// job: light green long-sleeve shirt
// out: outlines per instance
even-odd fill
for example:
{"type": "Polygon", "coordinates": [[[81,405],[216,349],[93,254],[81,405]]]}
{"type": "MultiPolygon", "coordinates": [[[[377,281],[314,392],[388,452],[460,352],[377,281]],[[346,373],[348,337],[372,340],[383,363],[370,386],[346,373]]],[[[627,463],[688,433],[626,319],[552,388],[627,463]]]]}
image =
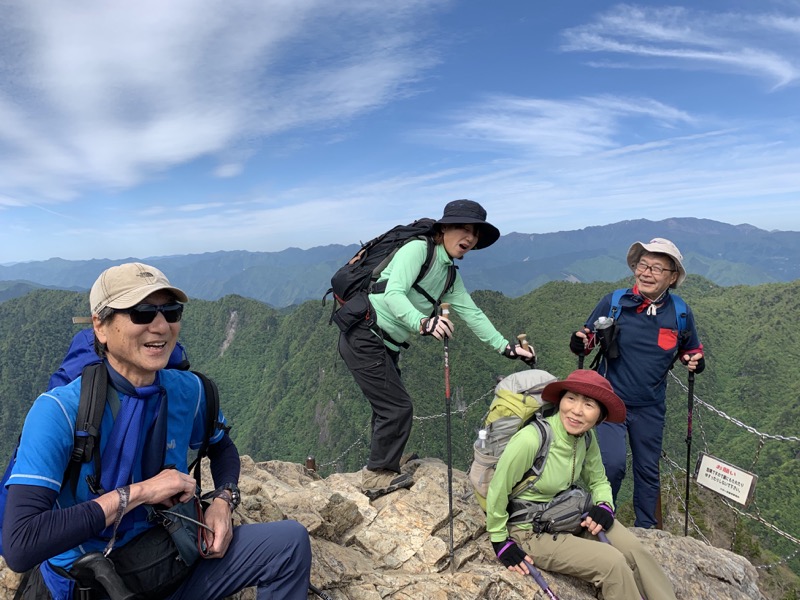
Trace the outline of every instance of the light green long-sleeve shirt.
{"type": "MultiPolygon", "coordinates": [[[[419,334],[420,321],[431,314],[433,307],[427,299],[412,287],[427,256],[427,242],[423,240],[414,240],[401,247],[381,274],[379,281],[386,281],[385,291],[380,294],[370,294],[369,298],[377,317],[377,325],[397,342],[404,342],[411,337],[419,334]]],[[[478,338],[500,353],[509,343],[495,328],[481,309],[477,307],[464,286],[461,275],[457,273],[451,292],[444,294],[440,301],[451,303],[451,312],[457,314],[475,334],[478,338]]],[[[432,298],[437,298],[445,286],[449,267],[453,262],[441,243],[435,246],[431,268],[419,284],[432,298]]]]}
{"type": "MultiPolygon", "coordinates": [[[[611,488],[606,477],[596,434],[593,433],[588,450],[583,436],[577,437],[567,433],[557,413],[546,418],[553,432],[553,437],[543,471],[532,487],[521,493],[517,498],[534,502],[549,502],[558,493],[568,488],[580,480],[585,488],[591,492],[594,505],[604,502],[613,507],[611,488]]],[[[503,541],[509,537],[507,529],[508,512],[507,507],[511,491],[522,479],[524,474],[530,467],[540,446],[539,430],[533,426],[525,426],[513,436],[500,457],[487,494],[487,529],[493,542],[503,541]]],[[[531,524],[519,524],[520,529],[529,529],[531,524]]]]}

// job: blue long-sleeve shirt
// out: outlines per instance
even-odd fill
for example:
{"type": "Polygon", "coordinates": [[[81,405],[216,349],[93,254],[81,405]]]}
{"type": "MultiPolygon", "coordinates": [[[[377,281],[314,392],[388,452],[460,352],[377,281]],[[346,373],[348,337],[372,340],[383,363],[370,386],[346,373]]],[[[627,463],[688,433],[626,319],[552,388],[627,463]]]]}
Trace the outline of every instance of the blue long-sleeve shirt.
{"type": "MultiPolygon", "coordinates": [[[[15,571],[24,571],[45,560],[67,569],[77,557],[86,552],[102,549],[106,542],[98,537],[105,527],[105,515],[88,490],[84,477],[93,471],[93,462],[84,463],[74,496],[69,486],[60,486],[72,451],[80,385],[79,379],[69,385],[57,388],[39,397],[26,418],[16,463],[8,482],[8,494],[3,526],[3,551],[8,565],[15,571]]],[[[205,401],[202,384],[194,374],[182,371],[161,371],[161,381],[169,396],[166,463],[175,464],[178,469],[187,472],[186,454],[190,446],[198,448],[205,434],[205,401]]],[[[208,451],[215,483],[238,482],[240,463],[235,445],[221,429],[212,438],[208,451]]],[[[101,427],[101,451],[113,424],[112,412],[107,407],[101,427]]],[[[135,535],[151,525],[140,521],[117,542],[122,545],[135,535]]],[[[218,414],[219,421],[224,423],[224,418],[218,414]]]]}

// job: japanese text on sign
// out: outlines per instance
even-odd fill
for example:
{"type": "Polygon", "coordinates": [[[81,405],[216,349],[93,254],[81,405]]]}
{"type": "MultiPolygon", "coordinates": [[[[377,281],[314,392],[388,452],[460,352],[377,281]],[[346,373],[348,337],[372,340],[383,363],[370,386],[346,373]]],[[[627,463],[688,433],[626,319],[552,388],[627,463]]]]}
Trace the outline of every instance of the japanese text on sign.
{"type": "Polygon", "coordinates": [[[744,506],[748,505],[753,495],[757,475],[750,473],[730,464],[726,463],[715,457],[701,452],[696,468],[695,475],[697,483],[744,506]]]}

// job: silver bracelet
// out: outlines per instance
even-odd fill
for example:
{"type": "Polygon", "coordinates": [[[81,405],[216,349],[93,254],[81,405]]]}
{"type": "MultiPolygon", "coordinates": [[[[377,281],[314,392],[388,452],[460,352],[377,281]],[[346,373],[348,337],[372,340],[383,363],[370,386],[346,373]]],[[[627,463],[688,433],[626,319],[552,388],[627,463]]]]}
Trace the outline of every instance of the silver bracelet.
{"type": "Polygon", "coordinates": [[[115,489],[119,496],[119,502],[111,537],[106,547],[103,552],[103,555],[107,557],[113,549],[116,539],[117,531],[128,505],[130,496],[130,486],[124,486],[115,489]]]}

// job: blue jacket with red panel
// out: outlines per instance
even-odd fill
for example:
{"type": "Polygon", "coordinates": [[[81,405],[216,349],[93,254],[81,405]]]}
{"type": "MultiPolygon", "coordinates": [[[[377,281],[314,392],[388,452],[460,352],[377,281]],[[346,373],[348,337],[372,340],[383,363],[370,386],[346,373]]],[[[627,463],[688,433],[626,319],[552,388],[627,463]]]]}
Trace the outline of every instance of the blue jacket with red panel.
{"type": "MultiPolygon", "coordinates": [[[[619,357],[610,360],[603,355],[597,370],[609,380],[614,390],[628,406],[642,406],[663,403],[666,398],[666,377],[677,356],[702,352],[702,345],[698,336],[692,311],[686,306],[686,329],[680,332],[673,298],[668,292],[661,303],[648,312],[649,301],[634,288],[624,291],[619,302],[619,309],[614,316],[616,324],[616,341],[619,357]]],[[[598,303],[586,324],[589,329],[599,316],[608,316],[611,310],[613,293],[609,293],[598,303]]],[[[589,350],[595,346],[596,336],[589,334],[589,350]]]]}

